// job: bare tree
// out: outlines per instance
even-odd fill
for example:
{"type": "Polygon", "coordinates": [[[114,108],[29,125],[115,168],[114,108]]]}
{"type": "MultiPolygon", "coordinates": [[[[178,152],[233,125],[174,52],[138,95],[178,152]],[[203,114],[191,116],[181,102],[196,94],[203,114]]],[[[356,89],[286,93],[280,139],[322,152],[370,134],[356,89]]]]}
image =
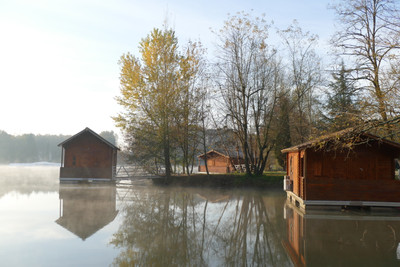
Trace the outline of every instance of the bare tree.
{"type": "Polygon", "coordinates": [[[318,40],[318,36],[314,35],[309,32],[304,32],[295,20],[292,25],[285,30],[279,32],[287,48],[288,68],[288,82],[291,92],[293,105],[292,110],[292,126],[294,126],[296,135],[294,143],[305,142],[312,133],[316,120],[316,89],[322,84],[322,77],[321,58],[316,54],[315,50],[318,40]]]}
{"type": "Polygon", "coordinates": [[[372,112],[369,118],[377,119],[376,114],[384,121],[388,121],[390,114],[390,96],[394,89],[383,82],[389,79],[387,76],[392,68],[393,64],[398,62],[398,56],[397,52],[400,47],[400,21],[399,10],[397,6],[397,1],[391,0],[355,0],[351,1],[343,1],[339,4],[333,7],[337,14],[338,21],[341,26],[332,39],[333,45],[339,49],[338,54],[343,56],[347,56],[354,61],[355,65],[353,70],[354,76],[365,88],[371,95],[366,97],[366,108],[372,112]]]}
{"type": "Polygon", "coordinates": [[[217,34],[219,38],[218,55],[218,75],[217,82],[220,88],[225,110],[229,123],[229,127],[233,128],[241,144],[245,162],[246,173],[250,175],[254,174],[259,175],[263,173],[269,153],[273,146],[274,142],[271,136],[271,128],[273,117],[273,111],[276,104],[280,69],[279,63],[276,58],[276,51],[268,47],[267,43],[269,24],[262,18],[253,18],[248,14],[242,12],[228,18],[223,27],[217,34]]]}
{"type": "Polygon", "coordinates": [[[207,158],[207,128],[210,110],[210,105],[206,104],[208,103],[207,99],[208,95],[207,88],[207,82],[205,82],[209,79],[204,79],[205,84],[204,93],[201,98],[200,101],[200,125],[201,123],[200,130],[201,128],[200,133],[201,147],[202,151],[205,156],[204,162],[207,175],[209,176],[209,172],[207,158]]]}

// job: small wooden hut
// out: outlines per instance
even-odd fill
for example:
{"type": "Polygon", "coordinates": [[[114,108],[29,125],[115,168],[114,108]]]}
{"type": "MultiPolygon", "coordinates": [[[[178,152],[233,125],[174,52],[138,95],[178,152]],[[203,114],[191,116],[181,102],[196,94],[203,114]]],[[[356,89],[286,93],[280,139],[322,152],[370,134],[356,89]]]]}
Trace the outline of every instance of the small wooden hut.
{"type": "Polygon", "coordinates": [[[111,181],[115,175],[115,169],[117,162],[117,152],[119,148],[112,144],[90,129],[86,127],[85,129],[68,139],[58,145],[62,147],[60,175],[60,181],[90,181],[94,180],[103,181],[111,181]]]}
{"type": "Polygon", "coordinates": [[[357,134],[350,128],[315,140],[282,150],[282,153],[286,153],[287,167],[284,183],[284,188],[287,193],[288,199],[297,206],[303,209],[310,206],[319,205],[362,206],[379,206],[400,207],[400,181],[395,179],[395,159],[400,156],[400,144],[379,137],[368,133],[361,133],[357,134]]]}
{"type": "Polygon", "coordinates": [[[239,171],[245,167],[241,166],[244,164],[244,160],[240,153],[240,152],[233,153],[229,153],[230,155],[224,154],[215,150],[209,150],[206,154],[202,154],[198,156],[199,161],[198,166],[198,172],[206,172],[205,161],[207,161],[207,165],[209,172],[214,173],[231,173],[237,171],[239,171]]]}

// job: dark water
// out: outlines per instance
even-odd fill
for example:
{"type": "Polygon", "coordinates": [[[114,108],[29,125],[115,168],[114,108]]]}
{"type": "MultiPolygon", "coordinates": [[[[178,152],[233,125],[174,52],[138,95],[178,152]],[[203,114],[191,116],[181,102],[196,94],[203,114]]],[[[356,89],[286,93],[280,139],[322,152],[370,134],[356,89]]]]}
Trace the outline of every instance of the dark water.
{"type": "Polygon", "coordinates": [[[145,181],[117,186],[99,185],[58,185],[58,169],[53,167],[0,167],[0,266],[7,266],[297,266],[400,266],[400,247],[400,212],[348,210],[320,211],[304,214],[285,204],[285,196],[281,190],[233,190],[190,188],[156,187],[145,181]]]}

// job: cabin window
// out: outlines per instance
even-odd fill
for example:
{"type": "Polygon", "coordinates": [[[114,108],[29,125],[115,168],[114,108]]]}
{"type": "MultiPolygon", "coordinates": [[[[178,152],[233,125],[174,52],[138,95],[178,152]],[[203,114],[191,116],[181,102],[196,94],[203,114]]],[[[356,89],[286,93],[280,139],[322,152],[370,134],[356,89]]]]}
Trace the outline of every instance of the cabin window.
{"type": "Polygon", "coordinates": [[[293,166],[292,168],[293,164],[292,166],[293,159],[293,156],[290,156],[289,163],[289,176],[292,177],[293,177],[293,166]]]}
{"type": "Polygon", "coordinates": [[[76,158],[77,157],[73,156],[72,163],[73,166],[76,166],[76,158]]]}
{"type": "Polygon", "coordinates": [[[395,180],[400,180],[400,159],[396,159],[394,160],[395,172],[395,180]]]}

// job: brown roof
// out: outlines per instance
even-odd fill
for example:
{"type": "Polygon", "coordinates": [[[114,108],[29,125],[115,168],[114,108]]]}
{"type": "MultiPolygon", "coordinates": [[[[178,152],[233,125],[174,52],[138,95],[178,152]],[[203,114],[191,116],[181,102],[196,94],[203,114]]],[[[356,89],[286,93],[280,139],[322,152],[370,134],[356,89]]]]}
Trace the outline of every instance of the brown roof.
{"type": "Polygon", "coordinates": [[[282,153],[286,153],[291,152],[302,150],[309,148],[321,148],[325,146],[329,142],[337,142],[341,144],[341,148],[347,147],[350,148],[355,145],[367,142],[370,140],[378,141],[396,149],[400,150],[400,143],[399,143],[382,138],[376,135],[370,133],[362,132],[358,131],[353,128],[349,128],[344,130],[325,135],[313,140],[294,146],[281,150],[282,153]]]}
{"type": "Polygon", "coordinates": [[[57,145],[60,146],[64,147],[66,144],[75,139],[81,135],[85,133],[89,133],[93,135],[95,137],[109,146],[115,149],[120,150],[119,148],[102,137],[98,134],[94,132],[94,131],[87,127],[85,129],[69,138],[57,145]]]}
{"type": "MultiPolygon", "coordinates": [[[[236,158],[237,156],[237,152],[231,152],[232,156],[224,154],[220,152],[213,149],[209,151],[205,154],[209,154],[214,153],[219,155],[223,157],[230,158],[236,158]]],[[[204,158],[205,156],[204,152],[203,154],[199,155],[198,158],[204,158]]],[[[239,150],[239,158],[243,158],[242,154],[239,150]]]]}

